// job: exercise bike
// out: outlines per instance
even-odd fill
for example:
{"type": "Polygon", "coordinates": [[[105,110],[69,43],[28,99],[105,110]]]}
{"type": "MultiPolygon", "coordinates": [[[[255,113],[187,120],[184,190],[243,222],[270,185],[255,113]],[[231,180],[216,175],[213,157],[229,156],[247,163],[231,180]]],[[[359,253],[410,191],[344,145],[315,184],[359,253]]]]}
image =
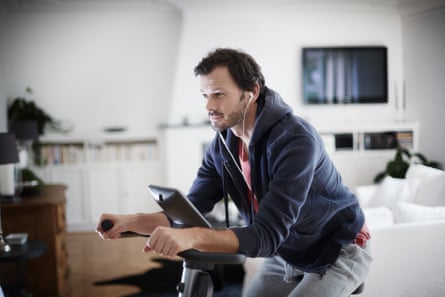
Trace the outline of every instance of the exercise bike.
{"type": "MultiPolygon", "coordinates": [[[[242,254],[204,252],[192,249],[181,252],[177,255],[183,259],[183,269],[180,282],[177,286],[178,297],[212,297],[214,288],[213,283],[210,273],[214,269],[216,264],[241,264],[245,262],[246,256],[242,254]]],[[[176,189],[152,185],[149,185],[149,189],[153,197],[169,218],[173,221],[173,225],[178,227],[199,226],[207,228],[213,227],[190,202],[176,189]]],[[[108,220],[104,220],[101,224],[102,229],[105,231],[109,230],[113,227],[113,223],[108,220]]],[[[139,234],[132,232],[123,232],[120,237],[137,236],[148,236],[139,234]]],[[[356,296],[363,291],[363,283],[351,294],[356,296]]]]}
{"type": "MultiPolygon", "coordinates": [[[[212,297],[214,288],[210,272],[214,269],[216,264],[240,264],[244,263],[246,256],[241,254],[203,252],[191,249],[181,252],[177,255],[183,259],[183,269],[180,283],[177,285],[178,297],[212,297]]],[[[104,220],[101,224],[103,230],[108,231],[113,227],[113,223],[109,220],[104,220]]],[[[145,236],[132,232],[124,232],[120,237],[145,236]]]]}

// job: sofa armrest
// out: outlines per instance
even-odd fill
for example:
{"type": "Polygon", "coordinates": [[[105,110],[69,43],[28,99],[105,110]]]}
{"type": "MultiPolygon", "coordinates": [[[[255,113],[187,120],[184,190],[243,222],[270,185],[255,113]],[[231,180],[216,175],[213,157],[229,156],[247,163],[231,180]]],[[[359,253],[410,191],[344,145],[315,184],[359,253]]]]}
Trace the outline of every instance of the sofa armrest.
{"type": "Polygon", "coordinates": [[[365,290],[361,297],[391,297],[398,296],[411,297],[426,296],[430,297],[437,296],[443,296],[443,289],[445,285],[445,266],[442,260],[445,247],[445,221],[432,222],[397,224],[381,228],[376,228],[371,231],[371,248],[373,259],[370,272],[365,282],[365,290]]]}

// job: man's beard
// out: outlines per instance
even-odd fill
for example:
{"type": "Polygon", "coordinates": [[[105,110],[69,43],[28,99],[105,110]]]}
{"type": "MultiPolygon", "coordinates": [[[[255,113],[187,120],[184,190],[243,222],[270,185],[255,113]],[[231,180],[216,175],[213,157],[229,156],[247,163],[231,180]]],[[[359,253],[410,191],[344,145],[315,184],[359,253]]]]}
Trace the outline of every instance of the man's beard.
{"type": "Polygon", "coordinates": [[[243,119],[243,112],[239,110],[237,110],[228,115],[228,117],[224,116],[223,120],[221,121],[213,122],[215,121],[210,121],[211,125],[215,130],[219,131],[223,131],[227,129],[231,128],[241,123],[243,119]]]}
{"type": "MultiPolygon", "coordinates": [[[[244,119],[246,108],[244,107],[241,108],[242,102],[244,101],[245,97],[243,94],[240,98],[240,104],[238,104],[238,109],[229,114],[227,117],[225,115],[222,121],[216,122],[210,121],[212,128],[217,131],[223,131],[227,129],[231,128],[241,123],[244,119]]],[[[220,115],[224,115],[222,113],[214,112],[209,112],[209,116],[212,114],[220,115]]]]}

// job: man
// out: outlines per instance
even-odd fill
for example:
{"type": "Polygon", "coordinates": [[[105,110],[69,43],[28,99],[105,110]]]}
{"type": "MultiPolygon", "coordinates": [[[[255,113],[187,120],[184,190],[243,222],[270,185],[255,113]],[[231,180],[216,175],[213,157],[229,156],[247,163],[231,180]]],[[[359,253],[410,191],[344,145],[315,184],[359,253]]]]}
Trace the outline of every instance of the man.
{"type": "Polygon", "coordinates": [[[111,230],[104,232],[99,225],[97,231],[106,239],[118,238],[121,232],[128,231],[150,234],[143,251],[153,250],[166,256],[175,256],[178,252],[189,249],[216,252],[242,253],[250,257],[268,257],[246,291],[245,296],[253,297],[264,296],[349,296],[363,281],[368,271],[371,260],[368,244],[369,236],[357,198],[343,185],[341,177],[326,153],[319,135],[311,125],[296,115],[277,93],[267,87],[259,66],[250,55],[233,49],[219,48],[208,54],[195,68],[195,75],[199,76],[201,93],[205,100],[210,122],[217,133],[206,152],[188,197],[201,212],[208,213],[219,200],[230,196],[239,209],[247,225],[219,230],[199,228],[173,229],[165,213],[129,215],[102,215],[100,220],[109,219],[115,224],[111,230]]]}

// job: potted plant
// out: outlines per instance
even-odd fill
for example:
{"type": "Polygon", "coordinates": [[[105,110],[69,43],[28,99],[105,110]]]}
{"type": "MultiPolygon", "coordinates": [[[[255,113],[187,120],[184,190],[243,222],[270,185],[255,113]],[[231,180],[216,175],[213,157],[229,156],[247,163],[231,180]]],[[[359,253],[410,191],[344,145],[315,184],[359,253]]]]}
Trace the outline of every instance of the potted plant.
{"type": "MultiPolygon", "coordinates": [[[[36,122],[38,135],[43,135],[46,129],[48,128],[54,131],[65,133],[69,132],[71,128],[64,127],[61,121],[57,120],[50,115],[36,104],[33,100],[29,100],[24,97],[16,97],[9,103],[7,112],[9,129],[13,129],[21,122],[36,122]]],[[[25,167],[19,169],[20,173],[22,188],[22,194],[31,194],[39,190],[34,186],[43,185],[43,181],[30,169],[25,164],[25,167]]],[[[21,144],[22,150],[27,151],[30,147],[32,158],[35,165],[42,165],[40,144],[37,138],[27,142],[25,149],[21,144]]],[[[26,87],[26,93],[32,95],[33,91],[30,87],[26,87]]]]}
{"type": "Polygon", "coordinates": [[[374,181],[376,183],[380,182],[384,177],[389,176],[396,178],[405,178],[406,173],[411,163],[419,163],[423,165],[435,168],[442,169],[442,165],[436,161],[431,161],[426,158],[423,154],[417,152],[415,153],[410,153],[408,149],[399,146],[396,150],[395,157],[387,163],[385,170],[379,173],[375,176],[374,181]]]}
{"type": "MultiPolygon", "coordinates": [[[[55,131],[63,133],[67,133],[71,131],[71,128],[63,126],[62,122],[54,118],[41,108],[32,100],[28,100],[24,97],[16,97],[11,102],[8,107],[8,122],[31,120],[37,123],[39,135],[43,135],[47,127],[55,131]]],[[[26,87],[26,93],[32,95],[33,91],[30,87],[26,87]]]]}

